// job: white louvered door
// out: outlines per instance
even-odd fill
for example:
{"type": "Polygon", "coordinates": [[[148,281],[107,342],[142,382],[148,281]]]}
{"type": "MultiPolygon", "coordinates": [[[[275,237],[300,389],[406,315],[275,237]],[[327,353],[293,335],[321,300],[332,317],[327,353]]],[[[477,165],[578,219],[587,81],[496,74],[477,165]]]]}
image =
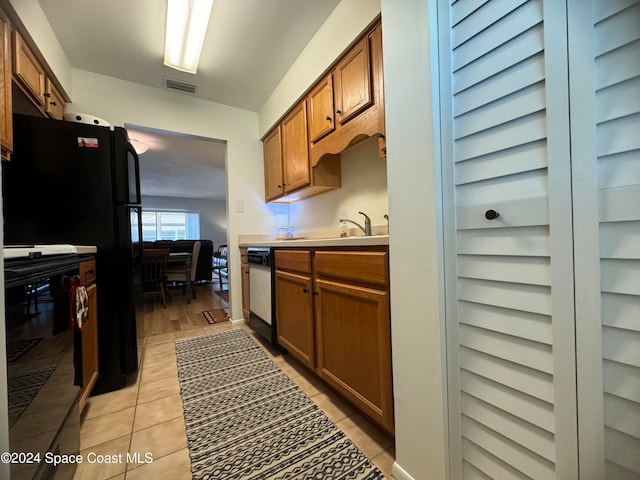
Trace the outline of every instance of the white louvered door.
{"type": "Polygon", "coordinates": [[[570,71],[581,72],[580,76],[570,76],[571,102],[573,185],[575,212],[576,313],[580,463],[583,479],[640,480],[640,0],[614,0],[600,1],[569,0],[570,71]]]}
{"type": "Polygon", "coordinates": [[[640,261],[640,157],[640,120],[639,43],[640,13],[637,0],[462,0],[440,3],[441,85],[447,336],[449,380],[451,478],[596,478],[612,479],[640,478],[640,261]]]}

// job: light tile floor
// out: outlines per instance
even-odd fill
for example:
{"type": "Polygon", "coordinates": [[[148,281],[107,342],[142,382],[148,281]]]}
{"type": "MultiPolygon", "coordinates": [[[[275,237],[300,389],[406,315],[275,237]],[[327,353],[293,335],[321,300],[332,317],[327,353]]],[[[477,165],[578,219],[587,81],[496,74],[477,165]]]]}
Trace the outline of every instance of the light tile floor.
{"type": "MultiPolygon", "coordinates": [[[[74,480],[128,479],[180,480],[191,478],[189,457],[176,366],[175,339],[213,333],[232,328],[229,324],[220,324],[144,338],[141,365],[136,383],[123,389],[90,398],[82,418],[81,429],[81,451],[84,462],[78,465],[74,480]],[[126,454],[140,454],[139,460],[130,458],[127,464],[126,454]],[[152,462],[144,462],[147,454],[151,454],[152,462]]],[[[312,398],[332,421],[368,456],[387,478],[392,479],[391,468],[395,458],[394,442],[334,393],[322,382],[288,356],[282,354],[259,342],[272,359],[312,398]]]]}

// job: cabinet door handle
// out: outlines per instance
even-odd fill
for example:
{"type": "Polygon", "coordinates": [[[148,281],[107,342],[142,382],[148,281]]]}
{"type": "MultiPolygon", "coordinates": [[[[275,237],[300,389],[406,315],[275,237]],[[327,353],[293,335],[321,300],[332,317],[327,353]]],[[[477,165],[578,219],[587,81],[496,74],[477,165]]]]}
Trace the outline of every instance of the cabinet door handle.
{"type": "Polygon", "coordinates": [[[57,105],[55,101],[51,101],[50,104],[50,105],[55,106],[57,105]]]}
{"type": "Polygon", "coordinates": [[[303,288],[303,293],[307,293],[310,291],[306,288],[303,288]]]}
{"type": "Polygon", "coordinates": [[[327,121],[331,121],[333,119],[331,117],[327,115],[326,117],[325,117],[327,121]]]}
{"type": "Polygon", "coordinates": [[[315,296],[319,295],[319,292],[315,291],[313,291],[312,295],[315,296]]]}
{"type": "Polygon", "coordinates": [[[341,110],[339,109],[338,109],[336,110],[336,114],[340,114],[338,115],[342,114],[341,110]]]}
{"type": "Polygon", "coordinates": [[[49,98],[51,97],[51,93],[47,92],[45,92],[44,95],[44,97],[49,98]]]}

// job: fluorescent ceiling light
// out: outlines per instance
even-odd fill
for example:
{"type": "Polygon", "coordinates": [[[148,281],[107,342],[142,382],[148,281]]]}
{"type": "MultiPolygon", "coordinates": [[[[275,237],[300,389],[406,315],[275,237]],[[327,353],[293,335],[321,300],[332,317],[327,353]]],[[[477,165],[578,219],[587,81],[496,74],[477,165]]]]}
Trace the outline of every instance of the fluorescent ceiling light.
{"type": "Polygon", "coordinates": [[[189,73],[196,73],[200,55],[211,11],[213,0],[167,0],[167,16],[165,38],[165,51],[164,64],[172,68],[189,73]]]}

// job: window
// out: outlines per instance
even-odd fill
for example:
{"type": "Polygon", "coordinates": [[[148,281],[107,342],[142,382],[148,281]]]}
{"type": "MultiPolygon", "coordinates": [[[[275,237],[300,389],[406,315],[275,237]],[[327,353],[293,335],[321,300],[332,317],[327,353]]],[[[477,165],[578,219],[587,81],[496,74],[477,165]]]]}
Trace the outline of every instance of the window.
{"type": "Polygon", "coordinates": [[[142,211],[143,241],[168,240],[193,239],[200,239],[199,217],[199,213],[193,212],[161,211],[142,211]]]}

